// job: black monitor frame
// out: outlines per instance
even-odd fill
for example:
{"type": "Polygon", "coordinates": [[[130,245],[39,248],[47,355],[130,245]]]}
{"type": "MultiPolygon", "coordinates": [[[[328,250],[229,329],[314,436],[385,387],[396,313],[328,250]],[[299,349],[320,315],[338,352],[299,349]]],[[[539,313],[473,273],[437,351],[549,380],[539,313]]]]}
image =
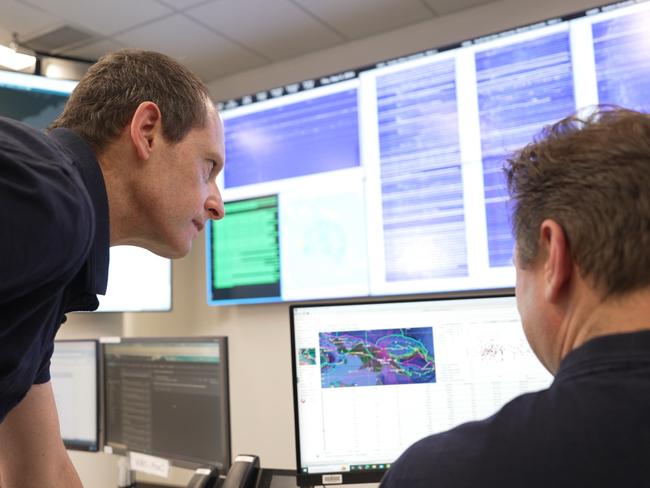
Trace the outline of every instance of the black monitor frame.
{"type": "Polygon", "coordinates": [[[273,484],[274,479],[287,478],[293,481],[293,486],[295,486],[296,480],[296,471],[289,469],[265,468],[261,468],[259,474],[255,488],[273,488],[274,482],[273,484]]]}
{"type": "Polygon", "coordinates": [[[296,484],[301,487],[311,487],[326,484],[324,477],[333,484],[346,484],[375,483],[380,482],[388,468],[380,469],[381,468],[353,471],[341,471],[318,473],[302,473],[300,433],[298,406],[298,369],[296,349],[295,316],[295,310],[306,308],[366,305],[392,304],[422,302],[432,302],[458,300],[492,299],[497,298],[510,298],[515,296],[513,288],[508,290],[494,290],[486,293],[480,292],[473,294],[448,294],[425,297],[370,300],[327,302],[318,302],[294,304],[289,306],[290,325],[293,402],[296,456],[296,484]]]}
{"type": "MultiPolygon", "coordinates": [[[[223,416],[226,432],[224,433],[226,445],[223,462],[217,462],[216,467],[223,470],[227,470],[232,462],[232,450],[230,410],[229,371],[228,346],[228,338],[224,336],[176,336],[172,337],[154,337],[102,338],[101,343],[101,354],[104,374],[102,403],[104,412],[102,425],[104,433],[103,439],[104,451],[112,454],[128,456],[132,450],[128,446],[124,447],[110,444],[108,433],[108,409],[106,404],[108,400],[106,375],[107,363],[106,359],[107,351],[107,346],[124,343],[141,344],[205,343],[212,342],[219,344],[219,350],[221,373],[221,381],[224,397],[221,401],[224,408],[223,416]]],[[[191,460],[168,457],[152,451],[142,453],[156,457],[162,457],[168,460],[170,464],[177,467],[189,469],[214,468],[216,465],[208,465],[202,460],[191,460]]]]}
{"type": "Polygon", "coordinates": [[[99,339],[57,339],[54,343],[79,343],[81,342],[94,343],[95,349],[95,390],[96,405],[95,428],[95,443],[91,444],[76,442],[69,440],[63,439],[66,449],[89,452],[98,452],[99,448],[103,443],[101,426],[103,423],[103,404],[101,396],[102,392],[102,369],[99,339]]]}

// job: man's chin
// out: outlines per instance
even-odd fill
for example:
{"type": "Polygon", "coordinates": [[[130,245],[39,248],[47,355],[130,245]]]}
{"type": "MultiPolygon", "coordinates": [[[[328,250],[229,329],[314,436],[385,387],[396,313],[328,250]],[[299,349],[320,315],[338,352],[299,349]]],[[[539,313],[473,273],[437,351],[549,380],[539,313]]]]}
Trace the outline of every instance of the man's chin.
{"type": "Polygon", "coordinates": [[[170,251],[168,256],[166,256],[167,258],[174,259],[179,259],[187,256],[191,250],[191,241],[188,245],[181,249],[175,249],[170,251]]]}
{"type": "Polygon", "coordinates": [[[159,256],[170,259],[179,259],[184,257],[188,255],[191,250],[192,244],[191,240],[189,242],[176,245],[161,246],[160,248],[156,249],[150,249],[153,253],[159,256]]]}

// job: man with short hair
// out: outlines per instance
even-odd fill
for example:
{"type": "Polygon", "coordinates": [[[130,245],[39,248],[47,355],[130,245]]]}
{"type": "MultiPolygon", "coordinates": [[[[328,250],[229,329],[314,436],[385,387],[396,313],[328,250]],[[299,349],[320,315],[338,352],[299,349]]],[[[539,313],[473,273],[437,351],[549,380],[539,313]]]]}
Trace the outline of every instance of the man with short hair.
{"type": "Polygon", "coordinates": [[[556,378],[547,390],[519,396],[486,420],[464,424],[446,432],[424,438],[406,450],[384,477],[381,488],[464,487],[650,487],[650,178],[650,115],[604,106],[583,119],[574,115],[546,129],[540,139],[521,150],[508,161],[506,174],[513,207],[517,303],[527,339],[538,358],[556,378]]]}
{"type": "Polygon", "coordinates": [[[55,334],[68,311],[95,310],[99,304],[95,295],[105,293],[108,273],[109,246],[127,244],[143,247],[161,256],[174,258],[186,255],[208,219],[221,219],[225,209],[215,180],[224,163],[223,126],[204,84],[183,66],[163,54],[137,50],[124,50],[105,56],[92,66],[73,92],[62,114],[52,125],[49,135],[0,117],[0,225],[4,233],[0,245],[0,487],[5,488],[44,486],[51,488],[82,486],[61,440],[56,409],[49,380],[49,365],[55,334]]]}

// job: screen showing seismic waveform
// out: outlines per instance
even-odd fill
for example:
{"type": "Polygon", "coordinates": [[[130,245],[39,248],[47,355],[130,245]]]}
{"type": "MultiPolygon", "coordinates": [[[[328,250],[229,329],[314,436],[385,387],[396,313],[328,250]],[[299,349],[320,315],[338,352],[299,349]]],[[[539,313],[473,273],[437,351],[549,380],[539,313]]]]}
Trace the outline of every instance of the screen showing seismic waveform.
{"type": "Polygon", "coordinates": [[[280,297],[280,267],[278,235],[278,196],[274,195],[265,197],[225,203],[227,219],[211,223],[212,252],[211,253],[214,280],[211,289],[212,300],[216,301],[241,297],[280,297]]]}
{"type": "Polygon", "coordinates": [[[386,269],[385,279],[390,282],[407,280],[463,276],[467,275],[467,262],[464,209],[454,59],[377,77],[377,95],[383,224],[386,269]]]}
{"type": "Polygon", "coordinates": [[[229,188],[359,166],[357,91],[353,89],[270,109],[266,111],[224,120],[226,152],[228,156],[228,163],[224,169],[225,188],[229,188]],[[268,165],[271,160],[277,164],[268,165]]]}
{"type": "Polygon", "coordinates": [[[481,148],[483,156],[483,169],[490,266],[511,266],[513,243],[509,222],[507,205],[508,197],[502,170],[504,158],[515,150],[529,143],[542,127],[561,119],[575,110],[571,56],[568,30],[476,53],[476,71],[481,133],[481,148]]]}
{"type": "Polygon", "coordinates": [[[648,49],[650,45],[650,11],[644,11],[592,24],[595,60],[598,85],[598,94],[600,102],[614,104],[641,111],[650,112],[650,60],[648,49]]]}

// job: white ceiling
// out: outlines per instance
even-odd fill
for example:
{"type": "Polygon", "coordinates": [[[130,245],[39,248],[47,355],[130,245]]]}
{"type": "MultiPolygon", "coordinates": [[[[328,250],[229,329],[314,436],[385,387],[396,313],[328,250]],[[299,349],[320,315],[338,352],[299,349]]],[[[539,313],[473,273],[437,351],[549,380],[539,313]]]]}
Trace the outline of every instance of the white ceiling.
{"type": "Polygon", "coordinates": [[[86,40],[62,46],[51,52],[55,54],[94,59],[109,51],[125,47],[131,47],[158,50],[179,59],[207,82],[232,74],[388,31],[489,2],[494,0],[85,0],[0,0],[0,43],[7,44],[13,32],[17,33],[19,41],[29,44],[29,40],[67,25],[89,35],[86,40]]]}

